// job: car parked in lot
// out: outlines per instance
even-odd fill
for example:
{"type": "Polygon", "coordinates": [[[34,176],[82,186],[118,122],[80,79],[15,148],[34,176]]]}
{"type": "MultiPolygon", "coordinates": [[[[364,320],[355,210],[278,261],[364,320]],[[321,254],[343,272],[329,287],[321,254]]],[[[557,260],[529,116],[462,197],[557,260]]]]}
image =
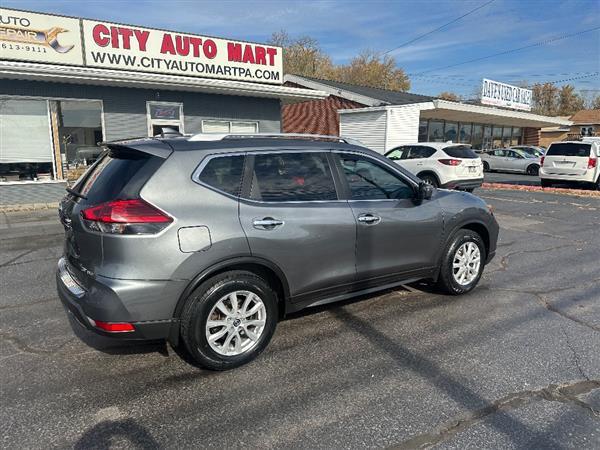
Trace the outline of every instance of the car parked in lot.
{"type": "Polygon", "coordinates": [[[476,188],[481,186],[483,182],[483,168],[480,157],[473,151],[469,145],[434,142],[420,142],[422,143],[403,145],[395,148],[385,153],[385,156],[421,179],[426,183],[436,187],[466,190],[471,192],[476,188]]]}
{"type": "Polygon", "coordinates": [[[74,325],[107,337],[141,340],[165,339],[197,365],[216,370],[230,369],[254,359],[267,345],[281,316],[307,307],[333,302],[423,279],[431,279],[449,294],[462,294],[473,290],[496,250],[498,224],[484,200],[467,193],[434,189],[378,153],[334,137],[272,135],[198,135],[134,140],[105,144],[106,151],[63,199],[58,212],[65,229],[65,251],[57,266],[57,289],[74,325]]]}
{"type": "Polygon", "coordinates": [[[501,149],[496,149],[483,152],[480,155],[483,165],[484,171],[495,171],[523,173],[534,176],[538,175],[541,164],[540,158],[521,150],[506,148],[501,149]]]}
{"type": "Polygon", "coordinates": [[[588,138],[583,138],[583,141],[567,141],[555,142],[550,145],[545,155],[542,159],[542,166],[540,170],[541,183],[542,187],[549,187],[555,184],[569,182],[588,186],[594,189],[600,190],[600,139],[588,138]]]}
{"type": "Polygon", "coordinates": [[[540,157],[544,155],[546,150],[542,147],[538,146],[522,145],[517,145],[519,146],[513,146],[510,148],[517,150],[519,150],[534,156],[536,157],[540,157]]]}

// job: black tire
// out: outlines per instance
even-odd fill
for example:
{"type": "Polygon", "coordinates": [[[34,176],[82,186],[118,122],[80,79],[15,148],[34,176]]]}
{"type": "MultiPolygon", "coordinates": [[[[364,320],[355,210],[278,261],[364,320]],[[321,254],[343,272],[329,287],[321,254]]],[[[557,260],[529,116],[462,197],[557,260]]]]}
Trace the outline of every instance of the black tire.
{"type": "Polygon", "coordinates": [[[536,164],[531,164],[533,165],[528,166],[526,170],[527,174],[531,176],[538,176],[540,167],[536,164]]]}
{"type": "Polygon", "coordinates": [[[541,187],[543,188],[547,188],[552,187],[552,182],[549,180],[545,179],[541,179],[540,181],[541,183],[541,187]]]}
{"type": "Polygon", "coordinates": [[[490,172],[490,167],[488,162],[484,161],[483,162],[483,171],[486,172],[490,172]]]}
{"type": "Polygon", "coordinates": [[[419,177],[422,181],[436,188],[440,187],[439,186],[439,183],[437,179],[434,175],[430,174],[420,174],[419,177]]]}
{"type": "Polygon", "coordinates": [[[480,279],[485,265],[485,261],[487,257],[484,243],[480,235],[472,230],[464,229],[459,229],[452,237],[446,247],[443,255],[437,285],[439,289],[448,294],[453,295],[457,295],[464,294],[472,290],[476,286],[480,279]],[[460,284],[455,278],[453,272],[453,266],[455,255],[462,245],[471,241],[476,244],[479,249],[481,261],[477,275],[471,282],[465,285],[460,284]]]}
{"type": "Polygon", "coordinates": [[[227,370],[246,364],[258,356],[267,346],[276,328],[278,317],[278,309],[277,296],[265,280],[251,272],[235,270],[223,273],[218,275],[199,286],[187,299],[181,318],[181,339],[184,344],[188,358],[186,360],[197,366],[211,370],[227,370]],[[211,311],[216,303],[226,295],[238,290],[249,291],[259,296],[265,306],[266,314],[265,326],[256,344],[245,352],[235,356],[227,356],[216,352],[210,345],[206,337],[206,322],[211,311]]]}

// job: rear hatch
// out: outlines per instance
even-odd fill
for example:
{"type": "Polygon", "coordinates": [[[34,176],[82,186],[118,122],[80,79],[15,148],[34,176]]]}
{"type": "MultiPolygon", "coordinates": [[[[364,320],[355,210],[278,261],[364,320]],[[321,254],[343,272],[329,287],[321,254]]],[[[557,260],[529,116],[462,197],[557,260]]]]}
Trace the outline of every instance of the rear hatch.
{"type": "Polygon", "coordinates": [[[84,174],[68,192],[59,205],[59,216],[65,230],[64,254],[68,263],[67,269],[83,287],[87,288],[91,280],[103,263],[103,232],[90,229],[89,220],[87,226],[82,216],[84,211],[94,211],[93,207],[109,204],[111,201],[137,199],[141,189],[172,151],[168,145],[159,141],[138,141],[130,146],[121,144],[108,144],[98,161],[84,174]]]}
{"type": "Polygon", "coordinates": [[[447,154],[452,160],[460,161],[460,163],[457,162],[451,165],[455,168],[456,177],[460,179],[475,179],[483,177],[483,169],[481,160],[478,154],[473,151],[470,146],[464,145],[457,145],[443,148],[443,152],[447,154]]]}
{"type": "Polygon", "coordinates": [[[544,158],[543,167],[546,174],[574,176],[582,176],[587,173],[591,154],[591,144],[580,142],[564,142],[560,143],[553,143],[547,151],[544,158]]]}

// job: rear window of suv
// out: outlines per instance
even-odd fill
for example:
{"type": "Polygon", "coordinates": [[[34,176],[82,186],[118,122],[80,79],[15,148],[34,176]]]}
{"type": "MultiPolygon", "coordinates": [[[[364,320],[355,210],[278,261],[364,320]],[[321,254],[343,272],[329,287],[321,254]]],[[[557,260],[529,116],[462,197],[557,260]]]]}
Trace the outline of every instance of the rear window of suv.
{"type": "Polygon", "coordinates": [[[86,197],[87,202],[93,204],[101,203],[117,199],[135,198],[145,183],[162,163],[164,159],[131,149],[111,149],[103,155],[100,159],[74,188],[74,191],[86,197]]]}
{"type": "Polygon", "coordinates": [[[479,157],[470,147],[466,146],[452,146],[443,148],[443,151],[449,156],[453,158],[471,159],[475,159],[479,157]]]}
{"type": "Polygon", "coordinates": [[[591,145],[584,143],[559,143],[555,144],[552,144],[546,152],[546,156],[558,156],[581,157],[589,157],[590,153],[591,145]]]}

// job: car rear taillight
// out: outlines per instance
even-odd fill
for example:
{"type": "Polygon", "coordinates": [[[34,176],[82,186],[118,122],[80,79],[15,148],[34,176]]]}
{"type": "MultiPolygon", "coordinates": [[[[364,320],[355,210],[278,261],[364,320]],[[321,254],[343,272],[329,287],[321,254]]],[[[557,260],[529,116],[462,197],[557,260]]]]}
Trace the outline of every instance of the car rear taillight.
{"type": "Polygon", "coordinates": [[[113,234],[153,234],[158,232],[165,228],[174,220],[172,218],[155,207],[141,199],[130,199],[126,200],[118,200],[107,202],[81,210],[82,221],[89,230],[113,234]]]}
{"type": "Polygon", "coordinates": [[[543,166],[544,164],[545,156],[541,156],[540,159],[540,166],[543,166]]]}
{"type": "Polygon", "coordinates": [[[445,165],[452,166],[459,166],[462,162],[462,160],[458,159],[438,159],[438,163],[439,162],[445,165]]]}
{"type": "Polygon", "coordinates": [[[105,322],[88,318],[88,319],[93,326],[103,331],[111,333],[116,333],[131,332],[136,331],[134,327],[131,323],[123,322],[105,322]]]}
{"type": "Polygon", "coordinates": [[[596,167],[597,165],[597,158],[594,158],[590,157],[588,161],[588,169],[592,169],[596,167]]]}

